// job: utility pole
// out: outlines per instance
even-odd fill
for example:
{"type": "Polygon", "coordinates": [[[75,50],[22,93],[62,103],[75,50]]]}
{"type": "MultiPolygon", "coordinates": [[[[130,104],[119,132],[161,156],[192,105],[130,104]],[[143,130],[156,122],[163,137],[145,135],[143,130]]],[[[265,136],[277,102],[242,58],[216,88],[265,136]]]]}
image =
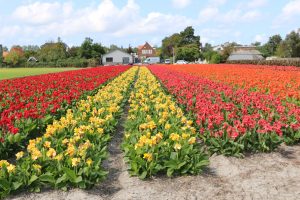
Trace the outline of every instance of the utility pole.
{"type": "Polygon", "coordinates": [[[176,48],[172,47],[173,55],[173,64],[175,64],[175,49],[176,48]]]}
{"type": "Polygon", "coordinates": [[[3,57],[3,47],[0,43],[0,67],[2,67],[3,57]]]}

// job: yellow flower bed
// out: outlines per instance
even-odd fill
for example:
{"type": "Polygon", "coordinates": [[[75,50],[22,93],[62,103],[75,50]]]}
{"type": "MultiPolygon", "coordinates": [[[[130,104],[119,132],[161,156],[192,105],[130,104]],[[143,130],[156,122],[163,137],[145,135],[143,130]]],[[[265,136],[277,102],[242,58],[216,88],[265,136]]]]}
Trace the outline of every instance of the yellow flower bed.
{"type": "Polygon", "coordinates": [[[200,172],[204,166],[208,164],[208,159],[206,155],[201,149],[200,145],[196,141],[196,130],[193,126],[193,121],[187,119],[184,115],[182,109],[177,106],[170,95],[165,93],[160,84],[147,68],[141,67],[139,71],[138,78],[130,97],[130,108],[126,127],[125,140],[122,147],[126,155],[126,160],[130,165],[130,174],[137,175],[142,179],[158,173],[165,173],[169,176],[176,174],[196,174],[200,172]]]}
{"type": "Polygon", "coordinates": [[[39,191],[41,186],[46,185],[56,188],[66,189],[71,186],[83,188],[87,188],[103,179],[107,173],[101,166],[103,160],[107,155],[107,143],[110,138],[109,134],[113,131],[117,124],[117,119],[126,100],[130,86],[133,81],[138,69],[137,67],[133,67],[106,85],[94,96],[90,96],[85,100],[81,100],[73,110],[68,110],[66,115],[59,120],[48,126],[44,135],[30,141],[25,152],[20,152],[16,154],[16,165],[12,164],[5,160],[0,160],[0,199],[6,196],[10,193],[22,189],[30,189],[35,191],[39,191]]]}

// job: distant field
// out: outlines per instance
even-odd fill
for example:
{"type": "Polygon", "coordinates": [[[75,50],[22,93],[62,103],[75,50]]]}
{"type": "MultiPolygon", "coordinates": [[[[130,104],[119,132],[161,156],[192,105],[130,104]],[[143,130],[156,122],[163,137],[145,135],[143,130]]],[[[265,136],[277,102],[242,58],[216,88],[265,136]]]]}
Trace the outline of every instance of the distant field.
{"type": "Polygon", "coordinates": [[[14,78],[28,76],[43,74],[58,72],[73,70],[79,69],[81,68],[0,68],[0,80],[14,78]]]}

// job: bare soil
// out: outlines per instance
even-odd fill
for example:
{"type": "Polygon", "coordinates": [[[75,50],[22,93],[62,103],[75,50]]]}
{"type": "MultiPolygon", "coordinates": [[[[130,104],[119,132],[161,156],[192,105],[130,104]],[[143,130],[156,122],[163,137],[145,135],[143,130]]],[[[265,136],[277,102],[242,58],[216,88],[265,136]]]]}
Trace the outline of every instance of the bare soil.
{"type": "MultiPolygon", "coordinates": [[[[9,198],[16,200],[53,200],[86,200],[90,199],[101,200],[151,200],[155,199],[164,200],[181,200],[222,199],[239,200],[237,199],[254,200],[268,199],[273,200],[293,200],[300,199],[300,146],[287,146],[283,145],[275,152],[267,154],[257,154],[248,156],[244,159],[240,159],[231,157],[225,157],[221,155],[211,157],[209,167],[202,175],[196,176],[188,176],[172,178],[162,177],[155,177],[150,180],[142,181],[135,177],[130,177],[126,168],[127,167],[123,160],[123,154],[120,148],[124,130],[120,125],[109,146],[110,158],[104,165],[110,171],[107,180],[91,190],[86,191],[78,189],[73,189],[67,192],[52,190],[39,193],[25,193],[9,198]]],[[[127,112],[122,116],[121,125],[128,113],[127,112]]]]}

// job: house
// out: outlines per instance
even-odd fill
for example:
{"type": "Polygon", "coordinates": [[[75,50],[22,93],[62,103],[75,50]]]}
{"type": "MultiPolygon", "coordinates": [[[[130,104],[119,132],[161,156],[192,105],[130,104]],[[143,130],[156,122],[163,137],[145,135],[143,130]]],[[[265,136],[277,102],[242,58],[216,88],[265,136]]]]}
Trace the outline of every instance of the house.
{"type": "Polygon", "coordinates": [[[261,55],[263,54],[257,50],[255,46],[237,46],[239,47],[235,47],[234,50],[228,58],[227,61],[244,60],[262,60],[265,58],[261,55]]]}
{"type": "Polygon", "coordinates": [[[102,64],[104,65],[108,65],[125,64],[132,64],[133,62],[133,56],[127,53],[117,49],[118,50],[114,50],[102,56],[102,64]]]}
{"type": "Polygon", "coordinates": [[[137,50],[138,57],[141,61],[149,57],[154,57],[156,56],[156,52],[155,48],[153,48],[147,41],[145,44],[138,47],[138,52],[137,50]]]}

